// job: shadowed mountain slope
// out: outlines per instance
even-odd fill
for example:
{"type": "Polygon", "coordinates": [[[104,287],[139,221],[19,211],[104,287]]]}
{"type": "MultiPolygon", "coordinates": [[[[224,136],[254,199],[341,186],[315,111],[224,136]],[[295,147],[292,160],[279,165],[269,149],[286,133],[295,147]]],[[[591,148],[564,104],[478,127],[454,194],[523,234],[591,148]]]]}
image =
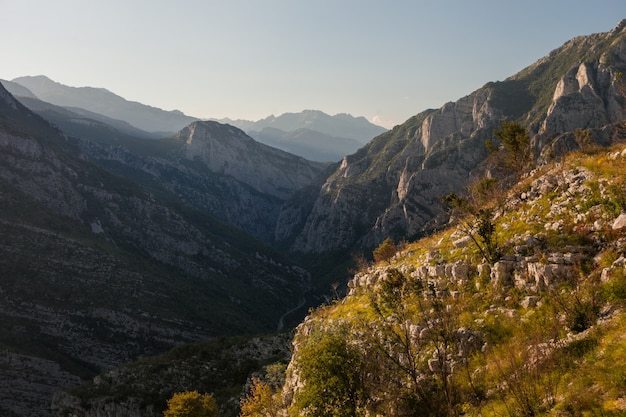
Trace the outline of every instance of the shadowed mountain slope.
{"type": "Polygon", "coordinates": [[[149,189],[132,180],[103,169],[93,162],[85,150],[98,145],[67,137],[39,116],[31,112],[0,87],[0,298],[2,363],[0,413],[4,415],[48,415],[52,391],[74,384],[99,370],[116,366],[142,356],[158,353],[180,343],[224,335],[275,331],[282,315],[294,307],[309,284],[308,273],[261,243],[217,220],[164,187],[149,189]]]}

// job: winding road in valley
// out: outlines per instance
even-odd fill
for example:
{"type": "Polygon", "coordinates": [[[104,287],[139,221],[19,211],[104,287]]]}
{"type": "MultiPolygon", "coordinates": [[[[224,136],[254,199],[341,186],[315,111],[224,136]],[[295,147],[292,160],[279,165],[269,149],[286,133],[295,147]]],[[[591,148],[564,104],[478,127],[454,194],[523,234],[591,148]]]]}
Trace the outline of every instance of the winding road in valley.
{"type": "Polygon", "coordinates": [[[300,299],[299,304],[295,307],[289,310],[283,314],[280,318],[278,322],[277,328],[277,332],[280,332],[284,327],[284,320],[288,315],[293,313],[298,310],[304,306],[306,302],[306,298],[305,295],[308,290],[308,288],[302,295],[300,299]]]}

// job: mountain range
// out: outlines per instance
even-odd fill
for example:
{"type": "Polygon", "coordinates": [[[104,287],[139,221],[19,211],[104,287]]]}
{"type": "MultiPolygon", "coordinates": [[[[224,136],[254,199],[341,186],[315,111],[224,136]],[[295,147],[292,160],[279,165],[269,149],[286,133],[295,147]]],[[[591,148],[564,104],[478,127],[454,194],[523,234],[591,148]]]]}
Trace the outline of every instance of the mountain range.
{"type": "MultiPolygon", "coordinates": [[[[93,136],[106,138],[116,134],[144,138],[160,138],[171,135],[199,118],[187,116],[178,111],[165,111],[158,108],[127,100],[103,88],[65,86],[42,75],[19,77],[11,81],[2,80],[4,87],[29,108],[62,128],[66,133],[83,137],[89,133],[93,136]],[[93,128],[99,127],[101,132],[84,130],[86,124],[93,128]]],[[[327,162],[340,160],[343,156],[353,153],[371,139],[387,129],[369,123],[365,118],[342,114],[330,116],[320,111],[306,110],[299,113],[286,113],[277,117],[272,116],[256,121],[221,119],[215,121],[242,129],[257,141],[313,161],[327,162]]]]}
{"type": "MultiPolygon", "coordinates": [[[[624,23],[620,23],[610,32],[575,38],[523,70],[501,82],[491,82],[455,102],[447,103],[439,109],[421,112],[401,125],[375,138],[354,154],[346,156],[320,189],[315,191],[315,201],[302,229],[296,231],[279,224],[280,237],[290,241],[292,251],[321,253],[331,251],[350,250],[355,247],[373,247],[389,236],[399,239],[419,237],[439,227],[446,218],[441,196],[461,190],[479,171],[488,153],[484,142],[493,138],[493,131],[499,128],[503,119],[517,121],[527,127],[537,158],[546,158],[555,153],[576,148],[573,131],[586,128],[595,142],[607,144],[614,140],[613,127],[624,119],[624,111],[616,76],[626,70],[624,23]]],[[[300,212],[304,209],[296,205],[291,208],[300,212]]]]}
{"type": "Polygon", "coordinates": [[[139,103],[127,100],[103,88],[83,87],[71,87],[55,82],[44,76],[26,76],[14,79],[12,82],[26,88],[37,98],[43,101],[59,106],[84,109],[93,113],[101,114],[111,119],[124,120],[137,128],[153,133],[155,132],[167,134],[180,129],[197,119],[185,115],[179,111],[166,111],[139,103]]]}
{"type": "MultiPolygon", "coordinates": [[[[565,153],[581,147],[580,137],[603,147],[623,140],[624,90],[620,76],[626,69],[626,20],[609,32],[575,38],[503,82],[492,82],[453,103],[419,113],[402,124],[379,135],[336,163],[314,162],[259,143],[238,128],[213,121],[189,120],[174,133],[161,139],[137,138],[119,118],[80,106],[92,113],[79,112],[22,91],[24,102],[40,110],[38,115],[0,87],[0,180],[2,243],[0,306],[4,373],[0,377],[0,410],[5,415],[48,414],[51,392],[72,387],[104,370],[110,371],[96,378],[98,391],[80,391],[96,397],[58,396],[57,415],[101,415],[110,407],[123,407],[127,415],[156,416],[164,407],[163,391],[149,404],[130,395],[116,396],[115,376],[129,373],[110,369],[137,358],[163,352],[178,344],[223,336],[272,332],[319,300],[309,296],[331,292],[324,273],[347,263],[352,253],[367,253],[391,236],[395,241],[417,239],[447,227],[450,217],[441,197],[453,193],[462,193],[473,179],[490,173],[486,143],[506,119],[526,127],[534,160],[540,165],[562,158],[565,153]]],[[[194,388],[183,370],[167,384],[169,390],[194,388]]],[[[441,243],[423,242],[433,248],[426,262],[435,262],[442,250],[441,243]]],[[[285,388],[298,396],[298,370],[285,388]]],[[[162,365],[149,369],[153,378],[165,378],[162,365]]],[[[299,330],[299,341],[307,336],[306,324],[299,330]]],[[[105,91],[88,89],[92,99],[105,91]]],[[[160,132],[160,127],[149,125],[146,132],[160,132]]],[[[284,357],[283,349],[274,347],[277,356],[284,357]]],[[[272,355],[265,351],[261,365],[272,355]]],[[[546,188],[541,195],[557,195],[546,188]]],[[[332,279],[342,281],[345,275],[337,274],[332,279]]]]}
{"type": "Polygon", "coordinates": [[[345,156],[353,153],[373,138],[387,130],[369,122],[363,117],[354,117],[348,114],[339,114],[330,116],[320,111],[310,110],[305,110],[299,113],[286,113],[277,117],[273,115],[255,122],[244,120],[219,119],[217,121],[238,127],[258,141],[314,161],[338,161],[345,156]]]}

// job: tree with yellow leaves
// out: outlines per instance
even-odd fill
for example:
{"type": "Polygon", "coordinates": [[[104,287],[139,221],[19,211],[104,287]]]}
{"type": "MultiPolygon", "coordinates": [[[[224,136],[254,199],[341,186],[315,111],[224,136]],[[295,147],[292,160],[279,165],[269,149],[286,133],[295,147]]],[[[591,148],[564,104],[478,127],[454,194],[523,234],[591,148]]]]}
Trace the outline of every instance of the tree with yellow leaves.
{"type": "Polygon", "coordinates": [[[280,392],[273,388],[267,383],[263,381],[259,378],[253,377],[249,394],[241,400],[241,410],[240,417],[277,417],[281,407],[280,392]]]}
{"type": "Polygon", "coordinates": [[[373,251],[373,257],[375,262],[390,262],[391,258],[396,254],[397,248],[393,240],[389,236],[373,251]]]}
{"type": "Polygon", "coordinates": [[[188,391],[176,393],[167,401],[168,408],[164,412],[164,417],[217,417],[217,405],[214,397],[210,394],[201,394],[196,391],[188,391]]]}

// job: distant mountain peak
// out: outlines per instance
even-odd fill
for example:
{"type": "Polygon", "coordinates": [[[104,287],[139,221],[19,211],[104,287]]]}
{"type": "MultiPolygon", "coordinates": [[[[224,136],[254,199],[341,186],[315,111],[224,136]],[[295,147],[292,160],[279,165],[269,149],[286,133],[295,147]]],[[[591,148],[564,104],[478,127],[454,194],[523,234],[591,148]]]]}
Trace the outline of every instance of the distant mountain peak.
{"type": "Polygon", "coordinates": [[[238,127],[258,141],[303,157],[311,160],[322,161],[337,161],[345,156],[354,152],[375,137],[387,131],[386,129],[370,122],[364,117],[355,117],[347,113],[341,113],[331,116],[319,110],[306,109],[298,113],[292,112],[282,114],[278,116],[272,115],[256,121],[222,119],[218,121],[238,127]],[[312,133],[303,137],[301,129],[306,129],[312,133]]]}
{"type": "Polygon", "coordinates": [[[196,121],[181,130],[174,137],[185,142],[184,155],[186,159],[201,162],[212,172],[231,176],[247,184],[256,190],[283,199],[289,198],[294,192],[311,183],[327,165],[316,162],[309,161],[297,156],[263,144],[256,141],[236,127],[212,121],[196,121]]]}
{"type": "Polygon", "coordinates": [[[120,97],[109,90],[101,87],[83,86],[78,87],[74,86],[70,86],[59,82],[52,79],[45,75],[37,75],[33,76],[24,76],[15,78],[11,81],[19,84],[28,83],[32,84],[35,83],[39,83],[43,86],[55,85],[60,88],[77,89],[90,89],[92,90],[110,93],[120,97]]]}
{"type": "Polygon", "coordinates": [[[4,86],[0,82],[0,98],[3,102],[5,104],[15,109],[16,109],[18,105],[18,101],[10,94],[4,86]]]}
{"type": "Polygon", "coordinates": [[[174,133],[190,123],[199,119],[185,115],[180,110],[168,111],[151,106],[128,100],[104,88],[92,87],[71,87],[52,80],[43,75],[18,77],[11,81],[28,89],[39,99],[58,106],[81,108],[110,118],[124,121],[135,127],[148,132],[163,132],[164,136],[174,133]]]}

